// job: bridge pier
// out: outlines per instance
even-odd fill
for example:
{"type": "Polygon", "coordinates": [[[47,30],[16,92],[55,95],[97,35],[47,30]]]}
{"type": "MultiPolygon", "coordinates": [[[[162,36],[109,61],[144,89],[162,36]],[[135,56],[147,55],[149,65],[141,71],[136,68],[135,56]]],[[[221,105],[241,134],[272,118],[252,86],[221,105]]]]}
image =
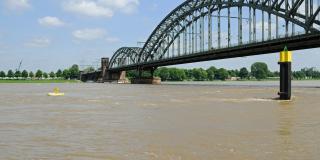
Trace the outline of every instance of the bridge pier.
{"type": "Polygon", "coordinates": [[[115,82],[124,84],[129,83],[129,82],[126,77],[126,71],[113,72],[107,71],[107,75],[105,79],[104,78],[104,82],[115,82]]]}
{"type": "Polygon", "coordinates": [[[161,84],[161,78],[155,77],[154,76],[154,71],[157,69],[154,67],[152,68],[145,69],[139,68],[138,69],[138,77],[131,80],[131,83],[134,84],[150,84],[157,85],[161,84]],[[145,71],[150,71],[150,76],[147,77],[143,77],[143,72],[145,71]]]}
{"type": "Polygon", "coordinates": [[[99,83],[104,83],[104,82],[107,78],[107,71],[109,64],[109,58],[101,58],[101,74],[98,80],[96,81],[99,83]]]}

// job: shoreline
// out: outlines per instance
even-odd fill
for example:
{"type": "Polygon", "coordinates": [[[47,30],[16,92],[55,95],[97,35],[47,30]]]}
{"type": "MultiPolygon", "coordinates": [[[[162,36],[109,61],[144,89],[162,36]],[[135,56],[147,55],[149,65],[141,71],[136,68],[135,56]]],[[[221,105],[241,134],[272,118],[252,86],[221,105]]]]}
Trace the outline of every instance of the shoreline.
{"type": "MultiPolygon", "coordinates": [[[[280,83],[279,81],[270,81],[264,80],[266,81],[191,81],[175,82],[169,81],[163,82],[160,84],[165,85],[195,85],[214,86],[218,86],[237,87],[279,87],[280,83]]],[[[320,80],[293,80],[292,83],[292,87],[295,88],[320,88],[320,80]]]]}
{"type": "Polygon", "coordinates": [[[21,84],[36,83],[34,84],[39,83],[81,83],[81,81],[75,80],[0,80],[0,84],[17,84],[21,83],[21,84]]]}

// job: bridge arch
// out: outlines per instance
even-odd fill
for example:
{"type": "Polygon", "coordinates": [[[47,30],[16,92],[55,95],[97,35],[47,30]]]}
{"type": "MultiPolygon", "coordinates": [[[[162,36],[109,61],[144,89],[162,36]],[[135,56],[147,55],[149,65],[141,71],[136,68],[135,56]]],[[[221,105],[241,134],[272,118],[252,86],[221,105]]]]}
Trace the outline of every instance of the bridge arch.
{"type": "Polygon", "coordinates": [[[138,58],[141,51],[141,48],[137,47],[123,47],[119,49],[114,53],[114,54],[110,61],[109,68],[114,68],[126,65],[129,65],[138,63],[138,58]]]}
{"type": "Polygon", "coordinates": [[[139,54],[138,62],[139,64],[182,56],[189,54],[198,54],[205,51],[231,47],[236,45],[241,46],[241,45],[282,38],[280,37],[290,37],[299,34],[312,34],[320,32],[320,24],[319,17],[320,7],[309,4],[310,0],[235,0],[187,0],[167,15],[151,34],[139,54]],[[237,36],[232,35],[231,30],[235,25],[238,31],[237,36]],[[223,25],[221,19],[226,18],[227,23],[223,25]],[[249,24],[244,29],[244,19],[249,24]],[[261,34],[256,33],[261,26],[261,34]],[[231,22],[231,19],[237,19],[237,22],[231,22]],[[257,21],[262,23],[257,28],[257,21]],[[213,23],[214,17],[218,23],[213,23]],[[236,44],[231,43],[237,39],[236,44]],[[218,30],[214,33],[214,27],[218,30]],[[248,42],[244,42],[245,36],[248,42]],[[260,35],[261,39],[257,40],[260,35]],[[257,11],[261,12],[258,15],[257,11]],[[247,17],[244,16],[246,12],[247,17]]]}

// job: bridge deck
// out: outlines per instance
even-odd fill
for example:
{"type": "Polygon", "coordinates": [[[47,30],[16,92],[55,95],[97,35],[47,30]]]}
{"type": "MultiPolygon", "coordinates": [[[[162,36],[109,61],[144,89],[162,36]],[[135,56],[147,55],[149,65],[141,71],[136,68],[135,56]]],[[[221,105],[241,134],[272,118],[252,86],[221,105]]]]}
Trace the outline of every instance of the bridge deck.
{"type": "Polygon", "coordinates": [[[184,64],[189,63],[206,61],[232,58],[241,57],[251,56],[265,54],[273,53],[281,51],[286,46],[291,50],[297,50],[313,48],[320,47],[320,34],[310,34],[308,35],[303,35],[278,39],[265,42],[261,42],[249,44],[233,47],[214,50],[187,55],[177,57],[173,57],[169,59],[165,59],[156,61],[151,61],[146,63],[142,63],[125,66],[120,67],[116,68],[110,68],[109,71],[114,71],[133,70],[139,68],[137,67],[144,68],[149,68],[165,66],[172,65],[184,64]]]}

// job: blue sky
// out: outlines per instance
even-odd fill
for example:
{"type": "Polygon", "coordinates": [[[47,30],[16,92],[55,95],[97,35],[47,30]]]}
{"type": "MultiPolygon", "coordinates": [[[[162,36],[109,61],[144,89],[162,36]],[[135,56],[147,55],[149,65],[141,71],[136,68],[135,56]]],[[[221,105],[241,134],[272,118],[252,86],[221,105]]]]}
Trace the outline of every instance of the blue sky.
{"type": "MultiPolygon", "coordinates": [[[[0,0],[0,70],[15,69],[18,65],[19,61],[23,59],[22,69],[32,70],[41,69],[47,71],[55,70],[68,67],[73,64],[88,65],[96,64],[101,57],[111,57],[114,51],[123,46],[138,46],[137,41],[145,41],[153,30],[166,15],[184,0],[79,0],[0,0]]],[[[267,55],[206,62],[183,65],[177,67],[208,67],[212,65],[233,69],[243,67],[249,67],[253,62],[258,61],[266,62],[272,70],[277,70],[278,53],[267,55]]],[[[294,51],[294,69],[299,69],[305,67],[315,67],[320,68],[320,49],[311,49],[313,50],[294,51]]]]}

